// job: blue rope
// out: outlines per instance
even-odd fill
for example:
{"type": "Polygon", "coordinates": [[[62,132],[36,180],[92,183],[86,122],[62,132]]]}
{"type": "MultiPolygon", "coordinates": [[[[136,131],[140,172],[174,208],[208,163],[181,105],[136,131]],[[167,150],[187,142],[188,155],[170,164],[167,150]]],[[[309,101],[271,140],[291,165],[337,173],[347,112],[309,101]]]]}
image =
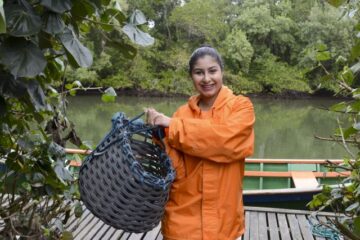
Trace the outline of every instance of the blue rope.
{"type": "Polygon", "coordinates": [[[334,229],[336,229],[336,228],[334,224],[328,221],[327,220],[326,224],[332,226],[330,227],[326,226],[325,224],[321,223],[313,217],[312,216],[310,220],[309,218],[310,228],[311,226],[311,231],[314,236],[321,237],[331,240],[340,240],[340,232],[334,229]],[[314,221],[315,223],[312,222],[314,221]]]}

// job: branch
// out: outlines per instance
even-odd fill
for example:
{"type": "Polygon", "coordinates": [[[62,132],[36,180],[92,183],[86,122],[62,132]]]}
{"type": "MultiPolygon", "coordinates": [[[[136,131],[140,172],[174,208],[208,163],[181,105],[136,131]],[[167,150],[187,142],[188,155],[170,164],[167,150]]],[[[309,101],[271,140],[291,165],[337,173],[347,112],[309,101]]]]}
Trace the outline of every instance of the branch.
{"type": "Polygon", "coordinates": [[[352,143],[354,144],[359,143],[357,141],[353,140],[337,139],[333,137],[330,138],[322,137],[316,135],[314,136],[316,139],[328,141],[339,142],[343,142],[345,141],[347,143],[352,143]]]}
{"type": "Polygon", "coordinates": [[[339,128],[342,140],[343,145],[346,150],[351,156],[354,159],[356,159],[355,155],[351,152],[346,143],[346,140],[344,138],[343,130],[342,130],[339,118],[337,118],[337,121],[339,128]]]}

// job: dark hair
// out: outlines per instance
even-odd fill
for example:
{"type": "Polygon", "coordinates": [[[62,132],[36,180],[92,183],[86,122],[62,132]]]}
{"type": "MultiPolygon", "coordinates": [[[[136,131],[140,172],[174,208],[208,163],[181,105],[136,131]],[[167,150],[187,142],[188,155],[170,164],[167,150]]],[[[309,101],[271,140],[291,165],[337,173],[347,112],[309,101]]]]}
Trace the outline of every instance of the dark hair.
{"type": "Polygon", "coordinates": [[[198,59],[208,55],[214,58],[219,65],[222,71],[223,71],[224,67],[224,64],[222,59],[220,55],[217,51],[217,50],[210,46],[206,45],[204,46],[202,46],[196,49],[192,54],[189,61],[189,73],[190,75],[192,71],[194,66],[198,59]]]}

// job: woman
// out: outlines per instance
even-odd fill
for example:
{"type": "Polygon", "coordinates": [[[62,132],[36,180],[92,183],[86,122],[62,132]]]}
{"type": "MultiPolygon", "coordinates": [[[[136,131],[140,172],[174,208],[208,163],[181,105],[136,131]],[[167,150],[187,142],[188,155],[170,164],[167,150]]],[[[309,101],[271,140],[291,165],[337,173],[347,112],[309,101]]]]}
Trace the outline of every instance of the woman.
{"type": "Polygon", "coordinates": [[[254,136],[253,125],[255,121],[253,106],[248,98],[241,96],[235,96],[230,89],[223,85],[223,63],[221,57],[215,49],[210,47],[200,47],[193,52],[189,62],[189,72],[198,95],[191,97],[186,105],[180,107],[171,118],[151,108],[147,109],[147,122],[151,124],[166,127],[167,136],[166,140],[168,153],[176,170],[177,175],[172,187],[162,223],[162,232],[165,239],[174,240],[199,240],[203,239],[210,240],[227,240],[239,238],[244,232],[244,214],[242,198],[242,184],[244,173],[244,159],[253,153],[254,136]]]}

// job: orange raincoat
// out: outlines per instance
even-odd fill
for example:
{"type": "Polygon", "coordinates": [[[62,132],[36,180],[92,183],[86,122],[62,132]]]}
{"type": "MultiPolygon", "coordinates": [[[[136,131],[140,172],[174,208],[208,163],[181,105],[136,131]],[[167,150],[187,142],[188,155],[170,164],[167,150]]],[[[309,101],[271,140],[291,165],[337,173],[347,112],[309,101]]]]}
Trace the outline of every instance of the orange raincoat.
{"type": "Polygon", "coordinates": [[[234,95],[231,90],[223,85],[214,104],[209,111],[201,111],[198,106],[199,96],[194,96],[190,98],[188,103],[177,110],[174,114],[167,132],[167,151],[177,172],[176,178],[172,186],[169,200],[166,206],[165,214],[162,223],[162,232],[166,240],[202,240],[230,240],[235,239],[244,233],[244,214],[242,196],[242,182],[244,174],[244,158],[253,153],[254,137],[253,125],[255,121],[253,106],[248,98],[234,95]]]}

